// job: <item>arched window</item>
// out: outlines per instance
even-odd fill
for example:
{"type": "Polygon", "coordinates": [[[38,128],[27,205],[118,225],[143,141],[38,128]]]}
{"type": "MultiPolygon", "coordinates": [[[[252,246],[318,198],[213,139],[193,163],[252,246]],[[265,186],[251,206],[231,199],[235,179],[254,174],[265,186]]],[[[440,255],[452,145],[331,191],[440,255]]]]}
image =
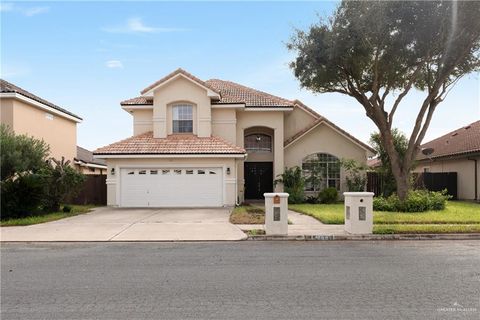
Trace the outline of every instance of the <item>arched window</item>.
{"type": "Polygon", "coordinates": [[[339,190],[340,188],[340,162],[338,158],[332,155],[325,153],[315,153],[317,154],[312,154],[304,158],[302,162],[302,170],[306,180],[305,187],[305,191],[320,191],[328,187],[333,187],[339,190]]]}
{"type": "Polygon", "coordinates": [[[272,140],[271,136],[264,134],[250,134],[245,136],[244,144],[247,151],[248,152],[271,152],[272,150],[272,140]]]}

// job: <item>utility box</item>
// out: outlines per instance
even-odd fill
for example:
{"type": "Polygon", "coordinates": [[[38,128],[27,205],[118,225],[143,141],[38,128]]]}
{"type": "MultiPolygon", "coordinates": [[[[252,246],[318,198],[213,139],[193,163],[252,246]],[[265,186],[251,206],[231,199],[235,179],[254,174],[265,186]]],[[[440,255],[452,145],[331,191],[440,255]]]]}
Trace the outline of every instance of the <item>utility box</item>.
{"type": "Polygon", "coordinates": [[[265,201],[265,231],[266,235],[288,235],[288,193],[264,193],[265,201]]]}
{"type": "Polygon", "coordinates": [[[370,192],[347,192],[343,193],[345,200],[345,219],[344,230],[351,234],[372,234],[373,228],[373,199],[374,193],[370,192]]]}

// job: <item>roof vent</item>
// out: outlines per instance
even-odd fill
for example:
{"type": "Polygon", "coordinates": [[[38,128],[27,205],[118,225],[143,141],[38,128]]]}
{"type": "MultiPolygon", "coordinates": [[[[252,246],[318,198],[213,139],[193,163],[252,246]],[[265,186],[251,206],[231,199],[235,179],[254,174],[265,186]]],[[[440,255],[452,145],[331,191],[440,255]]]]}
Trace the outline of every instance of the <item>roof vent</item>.
{"type": "Polygon", "coordinates": [[[467,126],[463,129],[467,130],[471,128],[471,126],[469,125],[467,126]]]}
{"type": "Polygon", "coordinates": [[[458,132],[456,132],[451,135],[453,137],[458,135],[458,132]]]}

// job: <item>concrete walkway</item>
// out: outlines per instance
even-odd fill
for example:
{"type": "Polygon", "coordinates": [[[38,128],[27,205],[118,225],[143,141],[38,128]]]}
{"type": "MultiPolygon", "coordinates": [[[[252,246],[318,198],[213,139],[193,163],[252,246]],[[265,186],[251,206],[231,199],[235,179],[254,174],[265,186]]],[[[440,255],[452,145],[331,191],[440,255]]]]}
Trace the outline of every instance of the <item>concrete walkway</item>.
{"type": "Polygon", "coordinates": [[[1,241],[125,241],[230,241],[246,239],[246,235],[236,226],[229,223],[230,208],[194,209],[131,209],[103,207],[95,209],[89,213],[51,222],[29,226],[13,227],[0,227],[0,237],[1,241]]]}
{"type": "MultiPolygon", "coordinates": [[[[316,219],[309,216],[298,213],[294,211],[289,210],[288,215],[288,219],[292,223],[288,225],[288,236],[329,236],[348,235],[344,230],[344,225],[332,225],[324,224],[316,219]]],[[[237,225],[240,229],[245,230],[264,230],[264,225],[260,224],[251,224],[249,225],[237,225]]]]}

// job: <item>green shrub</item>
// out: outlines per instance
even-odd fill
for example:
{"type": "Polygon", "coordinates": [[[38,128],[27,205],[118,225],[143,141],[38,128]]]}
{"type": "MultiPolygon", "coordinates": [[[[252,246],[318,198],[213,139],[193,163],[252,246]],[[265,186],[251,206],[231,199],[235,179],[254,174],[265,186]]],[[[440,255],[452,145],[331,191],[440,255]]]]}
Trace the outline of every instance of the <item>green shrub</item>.
{"type": "Polygon", "coordinates": [[[74,196],[79,190],[85,179],[84,175],[78,172],[70,165],[70,161],[65,161],[63,156],[60,161],[53,158],[49,159],[47,167],[42,170],[46,178],[44,202],[44,207],[47,211],[56,212],[60,210],[60,204],[68,197],[74,196]]]}
{"type": "Polygon", "coordinates": [[[37,174],[25,174],[12,179],[1,182],[1,219],[4,220],[12,218],[18,218],[27,216],[32,214],[38,212],[44,195],[44,176],[37,174]]]}
{"type": "Polygon", "coordinates": [[[445,207],[446,201],[451,198],[445,190],[441,192],[436,192],[425,190],[410,190],[404,202],[400,201],[397,195],[393,194],[387,198],[383,197],[375,197],[373,200],[373,209],[376,211],[405,212],[422,212],[430,210],[443,210],[445,207]]]}
{"type": "Polygon", "coordinates": [[[309,196],[305,198],[305,202],[311,204],[315,204],[319,203],[319,199],[318,196],[309,196]]]}
{"type": "Polygon", "coordinates": [[[344,169],[346,174],[346,179],[347,187],[348,191],[353,192],[360,192],[365,191],[367,181],[366,172],[367,167],[359,162],[355,160],[351,159],[342,159],[340,163],[344,169]]]}
{"type": "Polygon", "coordinates": [[[301,168],[297,166],[290,168],[285,168],[284,173],[280,175],[274,182],[275,185],[279,183],[283,183],[285,192],[289,194],[288,202],[293,204],[300,203],[304,203],[304,190],[305,180],[303,176],[303,173],[301,168]]]}
{"type": "Polygon", "coordinates": [[[328,204],[334,203],[337,201],[338,197],[338,193],[337,189],[333,187],[329,187],[322,190],[319,194],[319,200],[321,203],[328,204]]]}
{"type": "Polygon", "coordinates": [[[72,211],[72,207],[67,205],[64,205],[62,209],[63,212],[66,213],[70,213],[72,211]]]}

